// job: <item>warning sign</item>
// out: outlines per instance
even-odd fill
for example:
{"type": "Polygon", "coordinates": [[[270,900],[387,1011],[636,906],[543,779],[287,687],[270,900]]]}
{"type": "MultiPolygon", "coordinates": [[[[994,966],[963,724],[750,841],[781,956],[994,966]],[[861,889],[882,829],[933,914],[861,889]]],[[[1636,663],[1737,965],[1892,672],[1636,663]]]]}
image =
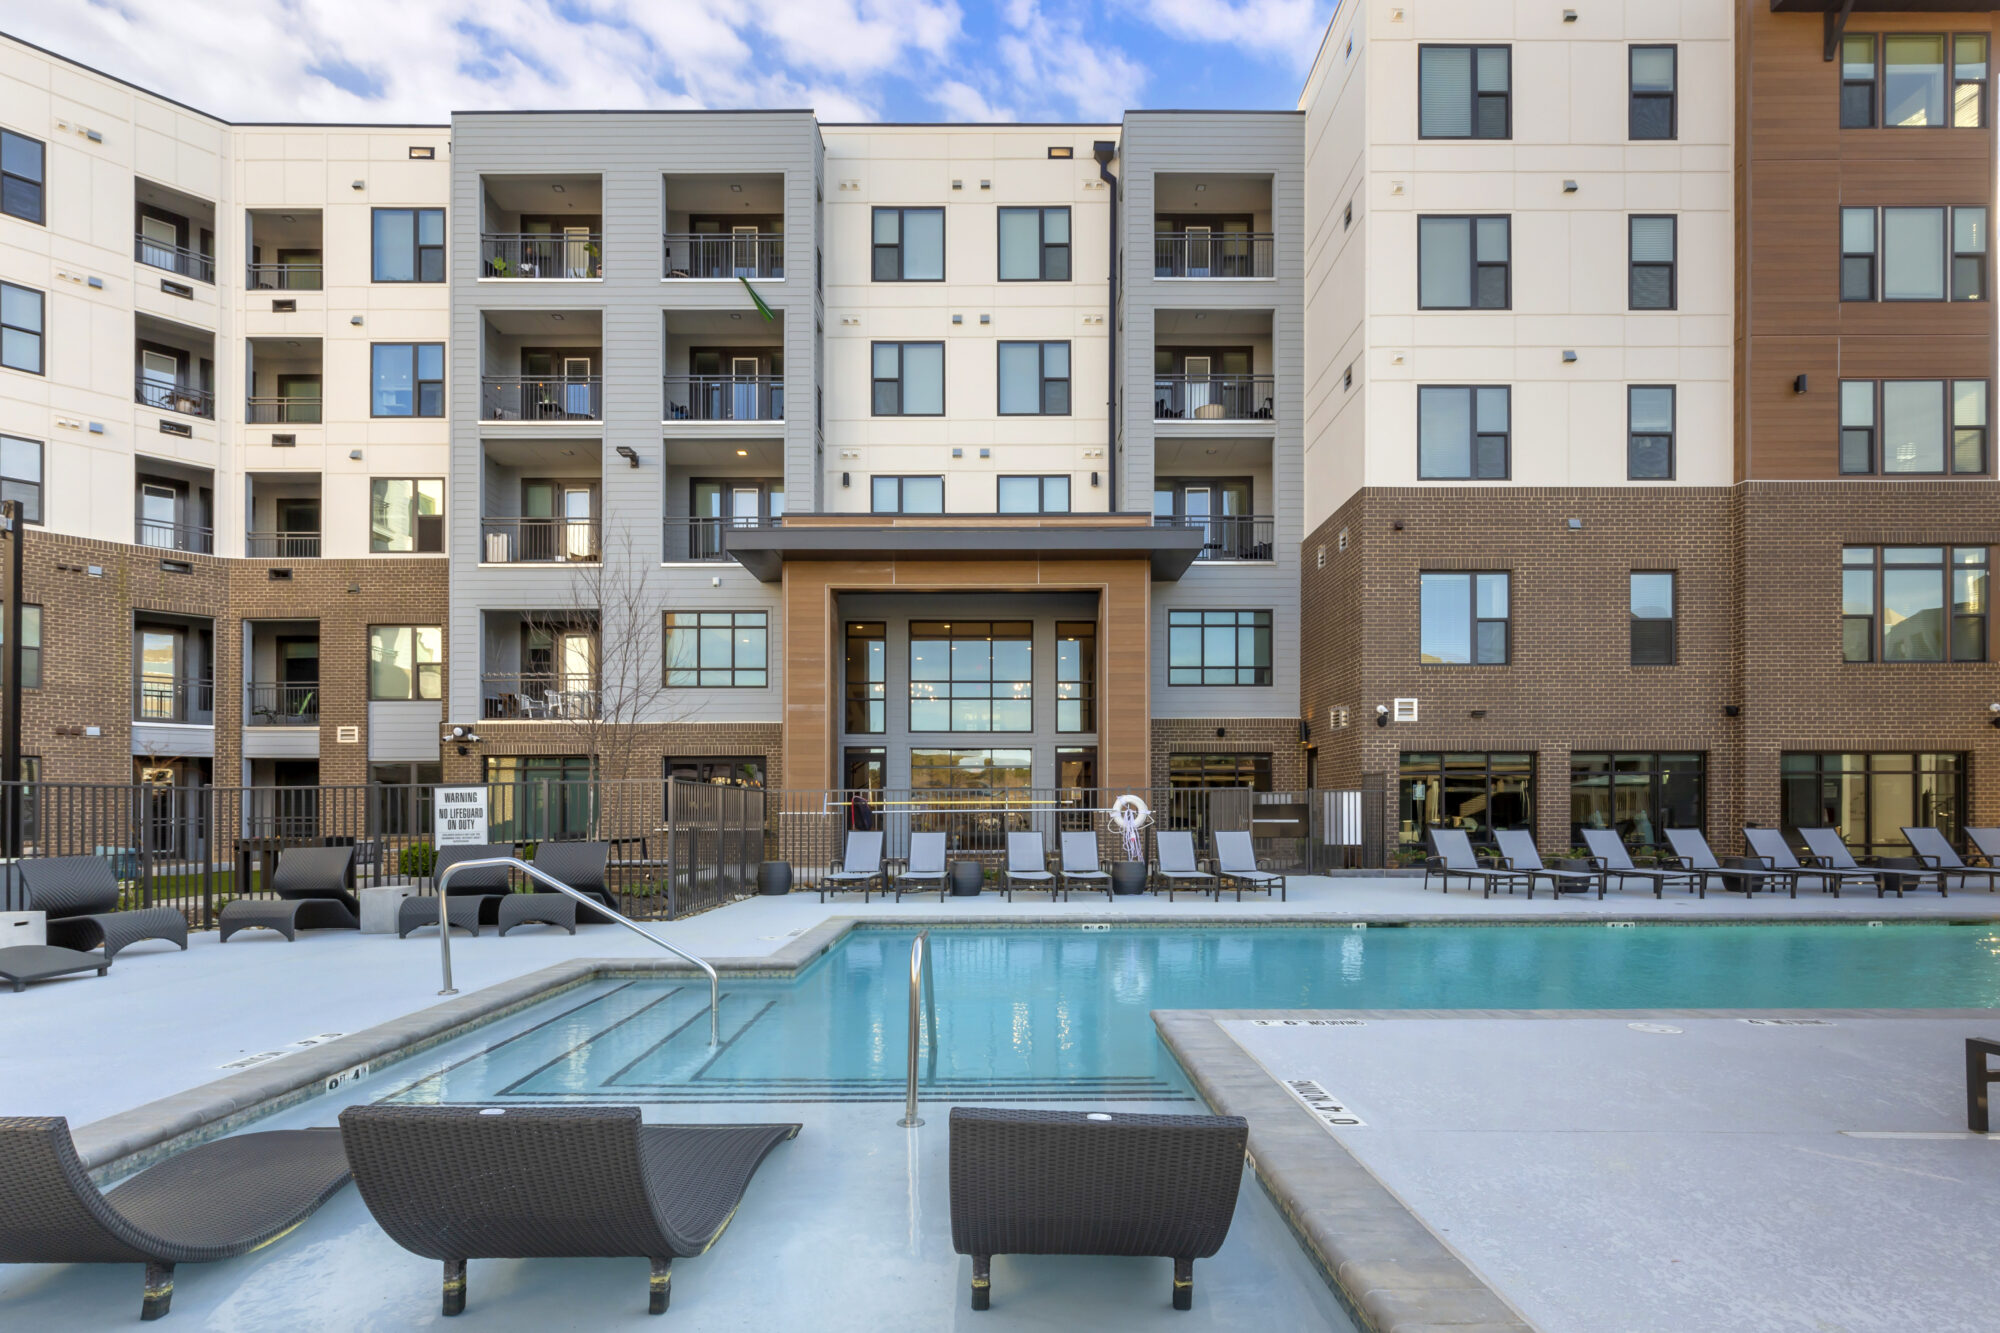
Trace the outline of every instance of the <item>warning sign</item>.
{"type": "Polygon", "coordinates": [[[481,787],[447,788],[434,788],[434,842],[438,847],[451,846],[481,845],[488,841],[487,788],[481,787]]]}

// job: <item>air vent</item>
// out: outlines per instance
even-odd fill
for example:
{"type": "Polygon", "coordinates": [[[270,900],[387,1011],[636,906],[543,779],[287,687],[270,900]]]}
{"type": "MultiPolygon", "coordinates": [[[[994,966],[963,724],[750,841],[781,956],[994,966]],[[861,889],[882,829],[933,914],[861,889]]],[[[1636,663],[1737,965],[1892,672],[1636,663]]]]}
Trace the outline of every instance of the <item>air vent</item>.
{"type": "Polygon", "coordinates": [[[161,570],[167,573],[187,575],[193,573],[193,568],[190,562],[162,559],[160,566],[161,570]]]}
{"type": "Polygon", "coordinates": [[[293,578],[293,571],[288,568],[273,568],[268,570],[268,577],[270,581],[290,582],[293,578]]]}
{"type": "Polygon", "coordinates": [[[295,298],[278,299],[274,298],[272,302],[272,312],[277,313],[295,313],[297,309],[297,302],[295,298]]]}
{"type": "Polygon", "coordinates": [[[1074,146],[1049,146],[1047,155],[1049,159],[1062,160],[1069,160],[1074,158],[1074,146]]]}
{"type": "Polygon", "coordinates": [[[161,290],[166,294],[189,300],[193,300],[193,290],[191,286],[162,279],[161,284],[161,290]]]}
{"type": "Polygon", "coordinates": [[[436,160],[436,150],[434,146],[410,146],[408,150],[409,158],[415,160],[436,160]]]}
{"type": "Polygon", "coordinates": [[[359,725],[342,725],[336,727],[336,737],[337,743],[348,744],[359,743],[359,725]]]}
{"type": "Polygon", "coordinates": [[[1393,703],[1393,719],[1398,722],[1415,722],[1419,720],[1418,700],[1414,698],[1394,698],[1393,703]]]}
{"type": "Polygon", "coordinates": [[[271,441],[272,447],[296,447],[297,439],[296,434],[273,434],[271,441]]]}
{"type": "Polygon", "coordinates": [[[165,419],[159,421],[160,432],[164,434],[187,438],[191,438],[193,433],[191,426],[181,422],[165,419]]]}

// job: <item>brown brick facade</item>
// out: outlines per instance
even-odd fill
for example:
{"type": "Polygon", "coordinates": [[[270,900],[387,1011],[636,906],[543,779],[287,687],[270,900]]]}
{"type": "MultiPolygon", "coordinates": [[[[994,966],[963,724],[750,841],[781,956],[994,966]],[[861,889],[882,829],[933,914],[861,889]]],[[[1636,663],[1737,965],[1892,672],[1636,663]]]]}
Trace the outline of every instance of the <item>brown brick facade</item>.
{"type": "Polygon", "coordinates": [[[1298,791],[1306,786],[1305,751],[1299,740],[1297,721],[1285,718],[1215,718],[1191,719],[1155,717],[1151,723],[1152,753],[1152,786],[1163,789],[1169,785],[1170,756],[1176,753],[1221,754],[1269,754],[1272,791],[1298,791]]]}

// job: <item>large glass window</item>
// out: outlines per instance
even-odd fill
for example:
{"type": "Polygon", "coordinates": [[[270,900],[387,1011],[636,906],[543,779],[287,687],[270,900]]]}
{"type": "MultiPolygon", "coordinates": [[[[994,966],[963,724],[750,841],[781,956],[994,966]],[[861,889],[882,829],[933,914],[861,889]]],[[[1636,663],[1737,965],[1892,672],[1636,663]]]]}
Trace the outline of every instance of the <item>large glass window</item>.
{"type": "Polygon", "coordinates": [[[1983,128],[1986,119],[1989,76],[1989,37],[1977,33],[1948,36],[1937,34],[1851,34],[1842,38],[1840,124],[1843,128],[1869,128],[1879,124],[1891,128],[1983,128]],[[1944,108],[1948,81],[1950,102],[1949,119],[1944,108]],[[1951,61],[1948,73],[1945,63],[1947,44],[1951,61]]]}
{"type": "Polygon", "coordinates": [[[1510,218],[1505,216],[1427,216],[1418,218],[1418,276],[1420,309],[1507,309],[1510,303],[1510,218]]]}
{"type": "Polygon", "coordinates": [[[1504,480],[1509,476],[1511,392],[1508,386],[1423,386],[1418,389],[1418,477],[1425,479],[1463,479],[1504,480]]]}
{"type": "Polygon", "coordinates": [[[411,282],[440,283],[445,281],[444,244],[444,209],[377,208],[373,213],[373,281],[378,282],[411,282]]]}
{"type": "Polygon", "coordinates": [[[997,479],[997,512],[1005,514],[1066,513],[1070,511],[1071,478],[1066,475],[1044,476],[1003,476],[997,479]]]}
{"type": "Polygon", "coordinates": [[[880,734],[886,731],[886,625],[881,622],[849,622],[846,627],[845,660],[845,731],[850,734],[880,734]]]}
{"type": "Polygon", "coordinates": [[[1070,209],[1066,207],[1046,208],[1002,208],[998,210],[999,251],[998,256],[998,275],[1001,281],[1067,281],[1070,277],[1070,209]]]}
{"type": "Polygon", "coordinates": [[[1839,466],[1842,474],[1929,474],[1984,475],[1988,469],[1989,387],[1985,380],[1935,381],[1877,381],[1847,380],[1840,382],[1839,466]]]}
{"type": "Polygon", "coordinates": [[[440,626],[371,626],[369,630],[369,697],[371,701],[442,700],[443,638],[440,626]]]}
{"type": "Polygon", "coordinates": [[[1003,415],[1068,415],[1070,411],[1070,342],[1003,342],[998,343],[998,412],[1003,415]]]}
{"type": "Polygon", "coordinates": [[[402,552],[439,553],[443,551],[443,505],[444,483],[442,479],[374,478],[371,483],[371,527],[370,548],[372,552],[402,552]]]}
{"type": "Polygon", "coordinates": [[[1169,610],[1169,686],[1232,685],[1266,686],[1272,683],[1271,611],[1265,610],[1169,610]]]}
{"type": "Polygon", "coordinates": [[[664,614],[665,682],[668,686],[715,688],[762,688],[768,685],[768,612],[705,611],[701,612],[668,612],[664,614]]]}
{"type": "Polygon", "coordinates": [[[1060,733],[1095,732],[1096,626],[1095,622],[1059,622],[1056,626],[1057,665],[1056,676],[1056,730],[1060,733]]]}
{"type": "Polygon", "coordinates": [[[1419,48],[1419,92],[1420,138],[1508,139],[1511,134],[1510,89],[1511,50],[1506,46],[1460,46],[1426,45],[1419,48]]]}
{"type": "Polygon", "coordinates": [[[372,394],[371,415],[378,417],[442,417],[444,413],[444,345],[440,343],[420,344],[373,344],[372,349],[372,394]]]}
{"type": "Polygon", "coordinates": [[[1986,114],[1989,38],[1983,34],[1962,34],[1953,37],[1953,102],[1952,125],[1956,128],[1983,128],[1986,114]]]}
{"type": "Polygon", "coordinates": [[[1629,600],[1630,622],[1630,659],[1633,665],[1673,665],[1676,659],[1675,624],[1675,574],[1669,571],[1635,571],[1630,575],[1629,600]]]}
{"type": "Polygon", "coordinates": [[[1614,828],[1628,847],[1640,850],[1664,845],[1666,829],[1703,829],[1705,825],[1705,755],[1698,753],[1575,753],[1571,757],[1570,798],[1573,841],[1581,846],[1581,830],[1614,828]]]}
{"type": "Polygon", "coordinates": [[[1000,853],[1005,848],[1005,832],[1029,830],[1032,793],[1032,751],[1028,749],[961,749],[913,748],[910,753],[912,801],[922,812],[911,815],[911,832],[947,832],[952,851],[1000,853]],[[1018,813],[1006,807],[1022,806],[1018,813]],[[953,806],[966,807],[954,814],[953,806]]]}
{"type": "Polygon", "coordinates": [[[12,436],[0,435],[0,500],[14,500],[20,502],[23,520],[39,524],[42,520],[43,455],[41,442],[12,436]]]}
{"type": "Polygon", "coordinates": [[[489,756],[486,760],[486,780],[489,787],[489,840],[500,844],[588,837],[594,831],[595,793],[589,756],[489,756]]]}
{"type": "Polygon", "coordinates": [[[1674,386],[1636,385],[1628,387],[1628,479],[1672,480],[1675,466],[1676,394],[1674,386]]]}
{"type": "Polygon", "coordinates": [[[1881,216],[1882,256],[1882,291],[1884,300],[1936,301],[1945,299],[1945,208],[1884,208],[1881,216]]]}
{"type": "Polygon", "coordinates": [[[1503,572],[1428,572],[1420,574],[1420,663],[1502,665],[1509,661],[1510,617],[1510,574],[1503,572]]]}
{"type": "Polygon", "coordinates": [[[924,343],[877,342],[872,345],[872,402],[874,415],[942,415],[944,411],[944,344],[940,342],[924,343]]]}
{"type": "Polygon", "coordinates": [[[1781,755],[1782,826],[1789,841],[1799,846],[1798,828],[1834,827],[1858,855],[1909,855],[1911,850],[1901,830],[1905,827],[1937,827],[1955,844],[1961,844],[1966,791],[1966,756],[1955,753],[1802,753],[1781,755]]]}
{"type": "Polygon", "coordinates": [[[873,213],[872,275],[875,281],[941,281],[944,276],[944,211],[940,208],[874,208],[873,213]]]}
{"type": "Polygon", "coordinates": [[[736,756],[668,756],[663,761],[663,771],[667,779],[689,781],[709,785],[751,788],[762,788],[765,784],[765,757],[760,755],[740,755],[736,756]]]}
{"type": "Polygon", "coordinates": [[[44,374],[44,296],[43,292],[0,281],[0,366],[36,374],[44,374]]]}
{"type": "Polygon", "coordinates": [[[1946,38],[1940,35],[1906,34],[1883,35],[1883,123],[1885,127],[1933,127],[1945,124],[1946,38]]]}
{"type": "Polygon", "coordinates": [[[875,513],[898,514],[938,514],[944,512],[944,485],[942,476],[876,476],[871,479],[871,511],[875,513]]]}
{"type": "Polygon", "coordinates": [[[910,622],[910,731],[915,732],[1023,732],[1032,730],[1032,622],[1023,621],[979,622],[910,622]]]}
{"type": "Polygon", "coordinates": [[[1989,548],[1982,546],[1935,547],[1860,546],[1843,548],[1843,657],[1848,662],[1978,662],[1987,660],[1990,579],[1989,548]]]}
{"type": "Polygon", "coordinates": [[[1987,297],[1989,211],[1983,206],[1937,207],[1849,207],[1841,209],[1841,252],[1840,293],[1842,301],[1984,301],[1987,297]]]}
{"type": "Polygon", "coordinates": [[[45,221],[45,146],[41,141],[10,131],[0,130],[0,212],[39,225],[45,221]]]}
{"type": "Polygon", "coordinates": [[[1677,47],[1670,45],[1634,45],[1629,50],[1630,103],[1628,113],[1628,138],[1635,140],[1671,140],[1677,137],[1677,47]]]}
{"type": "Polygon", "coordinates": [[[1399,782],[1399,842],[1406,844],[1423,844],[1428,828],[1464,829],[1476,841],[1489,841],[1492,830],[1533,827],[1533,755],[1522,753],[1461,753],[1407,752],[1401,755],[1399,782]]]}
{"type": "Polygon", "coordinates": [[[1629,304],[1632,309],[1675,309],[1677,301],[1677,219],[1671,215],[1632,216],[1629,220],[1629,304]]]}

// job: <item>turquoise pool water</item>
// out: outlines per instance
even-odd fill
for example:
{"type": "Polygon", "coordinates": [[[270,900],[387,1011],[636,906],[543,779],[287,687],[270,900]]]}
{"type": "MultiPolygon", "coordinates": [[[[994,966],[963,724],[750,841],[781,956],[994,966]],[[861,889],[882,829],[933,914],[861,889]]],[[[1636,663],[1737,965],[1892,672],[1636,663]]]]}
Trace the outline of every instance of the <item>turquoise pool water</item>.
{"type": "MultiPolygon", "coordinates": [[[[2000,929],[1966,926],[1758,926],[1735,927],[1298,928],[947,930],[930,935],[937,1035],[925,1041],[921,1066],[925,1099],[1177,1101],[1193,1096],[1155,1034],[1149,1010],[1186,1008],[1944,1008],[2000,1006],[2000,929]]],[[[707,1046],[706,986],[666,980],[605,980],[552,999],[515,1035],[391,1095],[413,1101],[694,1103],[896,1101],[903,1096],[911,930],[857,929],[792,981],[724,979],[719,1050],[707,1046]]]]}

